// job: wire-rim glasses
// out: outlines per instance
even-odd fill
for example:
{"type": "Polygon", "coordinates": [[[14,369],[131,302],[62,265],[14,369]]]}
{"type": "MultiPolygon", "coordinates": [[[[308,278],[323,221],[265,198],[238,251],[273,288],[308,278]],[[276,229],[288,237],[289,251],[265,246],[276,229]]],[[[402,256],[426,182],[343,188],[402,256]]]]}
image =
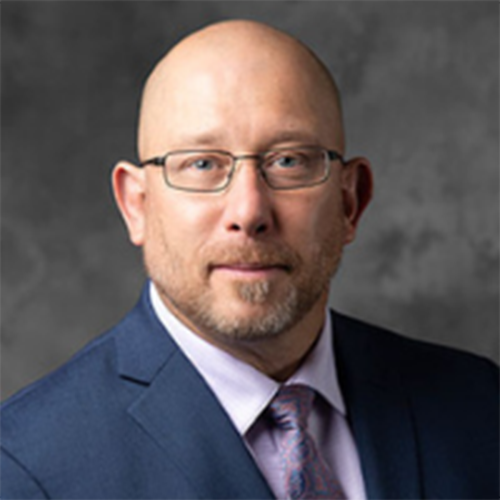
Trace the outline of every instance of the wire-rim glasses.
{"type": "Polygon", "coordinates": [[[315,146],[296,147],[275,149],[258,154],[234,155],[228,151],[207,149],[199,150],[178,150],[169,152],[162,156],[149,159],[140,163],[141,168],[148,165],[163,167],[164,180],[170,188],[191,192],[208,193],[221,191],[228,187],[233,177],[238,160],[251,159],[256,160],[256,165],[263,179],[270,188],[276,190],[290,190],[311,187],[326,182],[330,174],[330,163],[337,160],[344,164],[344,159],[338,152],[315,146]]]}

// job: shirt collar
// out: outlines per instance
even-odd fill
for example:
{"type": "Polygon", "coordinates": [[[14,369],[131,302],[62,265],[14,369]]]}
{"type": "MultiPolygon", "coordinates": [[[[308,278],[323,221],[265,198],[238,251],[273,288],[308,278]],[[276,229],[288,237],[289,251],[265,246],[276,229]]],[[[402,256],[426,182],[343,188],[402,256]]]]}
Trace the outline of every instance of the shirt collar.
{"type": "MultiPolygon", "coordinates": [[[[269,404],[281,385],[253,367],[204,340],[193,332],[170,312],[161,299],[153,283],[151,283],[150,294],[153,308],[159,319],[183,352],[203,377],[227,413],[240,434],[244,435],[269,404]]],[[[299,383],[307,385],[320,393],[336,410],[345,415],[346,411],[335,368],[332,337],[333,333],[330,315],[327,310],[325,323],[317,343],[297,371],[286,383],[299,383]]]]}

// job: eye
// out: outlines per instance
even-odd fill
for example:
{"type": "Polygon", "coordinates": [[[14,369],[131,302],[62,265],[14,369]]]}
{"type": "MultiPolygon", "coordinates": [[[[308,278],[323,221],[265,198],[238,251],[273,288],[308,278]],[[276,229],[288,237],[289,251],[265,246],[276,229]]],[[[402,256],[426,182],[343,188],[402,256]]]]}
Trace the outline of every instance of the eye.
{"type": "Polygon", "coordinates": [[[209,171],[218,168],[218,162],[212,158],[206,158],[202,157],[191,160],[186,164],[186,168],[201,171],[209,171]]]}
{"type": "Polygon", "coordinates": [[[231,163],[230,157],[226,158],[226,156],[212,152],[189,152],[185,153],[176,153],[175,155],[171,155],[171,170],[185,173],[186,174],[213,174],[225,171],[231,163]]]}
{"type": "Polygon", "coordinates": [[[270,158],[269,166],[274,168],[287,170],[307,167],[307,157],[299,152],[293,151],[286,151],[270,158]]]}
{"type": "Polygon", "coordinates": [[[300,158],[297,157],[297,155],[291,155],[287,154],[287,155],[280,156],[275,159],[273,163],[277,166],[281,168],[290,168],[295,167],[300,164],[300,158]]]}

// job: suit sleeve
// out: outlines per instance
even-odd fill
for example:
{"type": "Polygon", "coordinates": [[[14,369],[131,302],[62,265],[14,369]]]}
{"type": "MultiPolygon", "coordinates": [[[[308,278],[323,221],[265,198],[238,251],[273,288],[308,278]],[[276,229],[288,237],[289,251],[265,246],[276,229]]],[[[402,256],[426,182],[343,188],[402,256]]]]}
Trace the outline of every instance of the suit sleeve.
{"type": "Polygon", "coordinates": [[[48,499],[49,497],[31,474],[13,457],[6,451],[2,449],[0,459],[0,472],[1,476],[0,487],[0,497],[2,500],[21,499],[29,500],[30,499],[48,499]]]}

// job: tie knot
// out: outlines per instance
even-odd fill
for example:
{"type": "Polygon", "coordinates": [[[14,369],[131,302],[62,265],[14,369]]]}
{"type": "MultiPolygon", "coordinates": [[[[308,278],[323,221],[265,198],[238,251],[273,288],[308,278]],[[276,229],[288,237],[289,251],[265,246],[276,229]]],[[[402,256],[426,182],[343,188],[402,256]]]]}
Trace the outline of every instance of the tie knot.
{"type": "Polygon", "coordinates": [[[277,394],[269,406],[269,412],[277,426],[283,429],[288,429],[300,427],[306,430],[308,416],[311,410],[315,394],[314,390],[304,385],[286,385],[281,387],[277,394]]]}

